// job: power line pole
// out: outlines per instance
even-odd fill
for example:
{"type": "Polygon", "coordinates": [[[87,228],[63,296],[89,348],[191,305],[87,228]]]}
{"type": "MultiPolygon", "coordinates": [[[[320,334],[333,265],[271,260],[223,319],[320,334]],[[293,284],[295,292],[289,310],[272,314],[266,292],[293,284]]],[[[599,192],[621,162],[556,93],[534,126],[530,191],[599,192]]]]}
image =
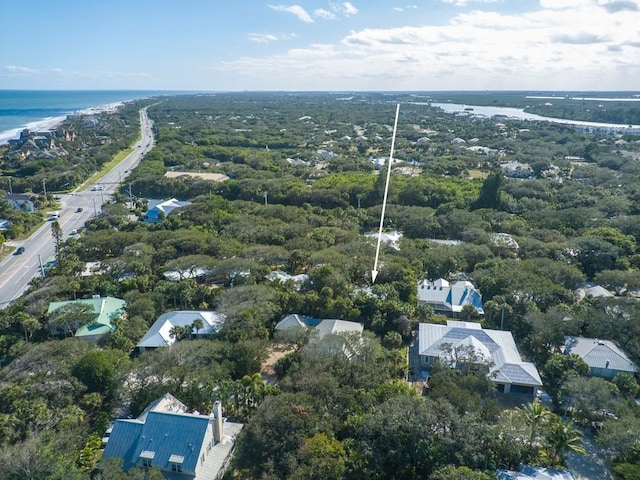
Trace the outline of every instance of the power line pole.
{"type": "Polygon", "coordinates": [[[8,179],[9,185],[9,193],[12,194],[13,194],[12,189],[12,179],[9,175],[8,179]]]}
{"type": "Polygon", "coordinates": [[[38,254],[38,257],[39,265],[42,277],[45,277],[45,273],[40,254],[38,254]]]}
{"type": "Polygon", "coordinates": [[[46,185],[46,179],[43,178],[42,180],[43,190],[45,198],[45,200],[47,196],[46,185]]]}

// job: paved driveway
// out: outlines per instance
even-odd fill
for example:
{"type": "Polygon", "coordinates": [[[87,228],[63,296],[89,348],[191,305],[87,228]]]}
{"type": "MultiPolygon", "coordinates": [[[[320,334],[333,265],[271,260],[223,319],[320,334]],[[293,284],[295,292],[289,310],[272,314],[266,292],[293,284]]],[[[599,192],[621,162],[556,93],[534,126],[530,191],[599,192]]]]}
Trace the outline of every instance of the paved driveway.
{"type": "Polygon", "coordinates": [[[591,433],[583,429],[583,435],[584,447],[588,455],[579,455],[572,453],[568,454],[567,459],[567,465],[576,480],[611,480],[614,478],[611,472],[609,460],[611,456],[595,442],[591,433]]]}

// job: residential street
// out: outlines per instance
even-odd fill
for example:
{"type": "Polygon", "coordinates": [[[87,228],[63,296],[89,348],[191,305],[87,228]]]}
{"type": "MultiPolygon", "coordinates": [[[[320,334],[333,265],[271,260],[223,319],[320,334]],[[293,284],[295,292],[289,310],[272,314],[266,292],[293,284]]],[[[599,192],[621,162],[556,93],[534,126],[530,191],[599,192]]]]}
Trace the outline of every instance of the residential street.
{"type": "MultiPolygon", "coordinates": [[[[154,141],[151,123],[145,108],[140,111],[141,133],[141,140],[134,145],[133,151],[109,172],[104,175],[95,183],[68,194],[59,194],[60,202],[60,212],[57,220],[63,232],[64,240],[74,232],[82,228],[87,220],[98,215],[99,208],[111,199],[114,192],[126,179],[128,172],[135,168],[145,154],[153,148],[154,141]]],[[[24,253],[17,255],[8,255],[0,263],[0,308],[5,308],[25,291],[34,277],[42,274],[41,265],[54,257],[54,247],[51,232],[51,222],[46,222],[26,240],[9,242],[8,244],[15,247],[24,247],[24,253]]]]}

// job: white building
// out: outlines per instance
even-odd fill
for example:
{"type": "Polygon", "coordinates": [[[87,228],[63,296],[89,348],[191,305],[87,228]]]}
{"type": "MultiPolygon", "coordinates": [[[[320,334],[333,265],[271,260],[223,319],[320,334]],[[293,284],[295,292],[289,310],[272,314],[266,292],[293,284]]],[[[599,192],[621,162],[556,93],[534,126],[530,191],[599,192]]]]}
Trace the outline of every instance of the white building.
{"type": "Polygon", "coordinates": [[[392,248],[396,250],[400,250],[400,239],[404,236],[399,232],[395,230],[387,232],[383,232],[380,234],[377,232],[373,232],[365,233],[365,237],[374,239],[377,243],[379,236],[381,242],[388,245],[392,248]]]}
{"type": "Polygon", "coordinates": [[[452,284],[441,278],[432,282],[426,279],[419,281],[417,291],[418,305],[428,305],[433,309],[435,313],[446,315],[452,317],[459,317],[464,305],[472,305],[480,316],[484,314],[481,294],[471,282],[459,280],[452,284]]]}
{"type": "Polygon", "coordinates": [[[511,332],[506,331],[483,329],[479,323],[448,320],[446,325],[423,323],[419,325],[418,345],[421,368],[426,369],[432,368],[436,360],[444,362],[455,368],[467,362],[488,364],[488,376],[496,385],[498,391],[502,393],[517,393],[533,396],[542,383],[538,370],[533,363],[522,361],[511,332]]]}
{"type": "Polygon", "coordinates": [[[199,329],[193,328],[192,333],[193,337],[203,337],[217,332],[224,322],[225,316],[219,313],[211,311],[182,311],[173,311],[162,314],[154,323],[147,332],[142,339],[138,342],[137,347],[140,352],[151,349],[170,346],[175,342],[175,338],[171,334],[171,330],[175,327],[182,327],[193,325],[195,319],[202,320],[203,328],[199,329]]]}

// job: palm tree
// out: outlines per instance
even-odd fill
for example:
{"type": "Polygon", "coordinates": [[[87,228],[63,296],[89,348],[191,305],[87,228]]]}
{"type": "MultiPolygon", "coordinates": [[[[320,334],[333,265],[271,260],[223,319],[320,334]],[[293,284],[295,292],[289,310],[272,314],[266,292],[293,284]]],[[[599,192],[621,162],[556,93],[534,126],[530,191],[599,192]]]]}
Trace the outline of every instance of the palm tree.
{"type": "Polygon", "coordinates": [[[587,453],[583,446],[582,432],[576,428],[571,420],[563,420],[557,416],[556,421],[551,424],[546,436],[547,444],[545,451],[550,464],[553,466],[561,466],[565,464],[565,451],[568,451],[583,455],[587,453]]]}
{"type": "Polygon", "coordinates": [[[260,373],[257,372],[252,375],[244,375],[240,381],[245,388],[244,393],[245,408],[256,407],[261,398],[264,389],[265,383],[260,373]]]}
{"type": "Polygon", "coordinates": [[[195,318],[191,324],[192,330],[195,330],[197,337],[197,334],[200,330],[204,328],[204,323],[202,319],[200,318],[195,318]]]}
{"type": "Polygon", "coordinates": [[[520,409],[523,413],[527,424],[530,428],[529,448],[533,450],[534,446],[537,442],[536,441],[540,434],[541,427],[549,423],[553,419],[554,415],[547,407],[540,403],[537,398],[534,402],[526,404],[524,408],[520,409]]]}
{"type": "Polygon", "coordinates": [[[182,340],[186,338],[191,335],[192,329],[192,325],[186,325],[184,326],[174,326],[170,329],[169,333],[170,337],[175,339],[176,342],[182,340]]]}

